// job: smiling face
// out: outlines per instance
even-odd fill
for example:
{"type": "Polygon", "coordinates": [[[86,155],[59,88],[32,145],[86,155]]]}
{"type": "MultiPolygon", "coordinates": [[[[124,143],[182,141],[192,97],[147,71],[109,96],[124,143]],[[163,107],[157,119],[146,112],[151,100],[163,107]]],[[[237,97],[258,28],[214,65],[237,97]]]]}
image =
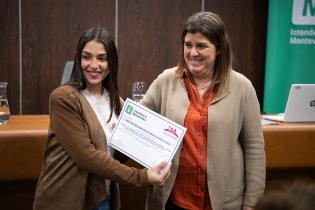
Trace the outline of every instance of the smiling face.
{"type": "Polygon", "coordinates": [[[88,90],[102,90],[102,81],[105,79],[109,72],[107,56],[105,48],[103,44],[94,40],[90,40],[92,41],[87,42],[82,51],[81,58],[81,66],[88,90]]]}
{"type": "Polygon", "coordinates": [[[215,45],[210,42],[205,36],[198,32],[196,33],[187,33],[184,38],[184,59],[185,61],[189,71],[191,72],[194,77],[199,78],[212,77],[215,62],[216,56],[216,49],[215,45]]]}

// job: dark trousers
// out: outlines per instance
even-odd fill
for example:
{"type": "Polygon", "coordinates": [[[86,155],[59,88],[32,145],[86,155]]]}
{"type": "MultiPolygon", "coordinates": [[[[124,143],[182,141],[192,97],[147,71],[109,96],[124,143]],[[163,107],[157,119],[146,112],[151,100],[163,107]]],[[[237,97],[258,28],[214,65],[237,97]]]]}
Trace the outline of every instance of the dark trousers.
{"type": "Polygon", "coordinates": [[[182,208],[173,203],[169,198],[165,206],[165,210],[188,210],[183,208],[182,208]]]}

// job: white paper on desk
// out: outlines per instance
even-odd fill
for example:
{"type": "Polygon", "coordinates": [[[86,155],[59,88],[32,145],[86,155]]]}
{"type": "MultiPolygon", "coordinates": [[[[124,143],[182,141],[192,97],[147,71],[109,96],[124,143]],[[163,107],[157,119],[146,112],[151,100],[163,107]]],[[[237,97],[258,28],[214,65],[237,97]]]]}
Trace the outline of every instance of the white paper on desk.
{"type": "Polygon", "coordinates": [[[127,98],[115,128],[112,133],[109,145],[119,151],[123,153],[147,168],[150,168],[155,166],[163,161],[170,162],[175,154],[180,144],[187,129],[184,127],[156,113],[142,105],[128,98],[127,98]]]}

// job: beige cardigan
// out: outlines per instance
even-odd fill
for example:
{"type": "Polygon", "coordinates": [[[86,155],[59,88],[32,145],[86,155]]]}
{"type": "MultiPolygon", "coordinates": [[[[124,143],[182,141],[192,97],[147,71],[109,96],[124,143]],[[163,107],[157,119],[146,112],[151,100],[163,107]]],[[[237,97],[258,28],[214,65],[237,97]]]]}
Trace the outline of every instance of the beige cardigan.
{"type": "MultiPolygon", "coordinates": [[[[50,126],[44,161],[36,189],[35,198],[33,209],[44,210],[88,210],[93,208],[108,195],[106,185],[108,185],[109,181],[133,184],[137,186],[148,186],[148,180],[146,171],[127,167],[108,155],[107,150],[107,146],[105,134],[95,114],[85,98],[79,91],[69,85],[65,85],[57,88],[51,93],[49,106],[50,112],[50,126]]],[[[119,196],[119,192],[117,184],[113,183],[112,187],[112,196],[114,200],[114,210],[120,209],[119,196]]]]}
{"type": "MultiPolygon", "coordinates": [[[[228,90],[224,90],[220,89],[208,109],[207,166],[207,181],[210,198],[213,210],[220,210],[224,209],[235,210],[241,209],[243,205],[254,206],[258,199],[263,195],[265,184],[265,177],[266,165],[263,136],[260,118],[260,112],[259,105],[255,91],[250,81],[242,75],[232,70],[230,77],[228,90]]],[[[145,96],[142,103],[151,109],[161,114],[182,125],[189,106],[189,101],[184,83],[183,78],[175,78],[175,72],[176,68],[166,70],[152,83],[145,96]]],[[[176,177],[178,166],[181,148],[179,148],[172,162],[171,170],[172,174],[163,187],[150,187],[148,191],[146,208],[149,210],[163,210],[166,202],[170,195],[176,177]]]]}

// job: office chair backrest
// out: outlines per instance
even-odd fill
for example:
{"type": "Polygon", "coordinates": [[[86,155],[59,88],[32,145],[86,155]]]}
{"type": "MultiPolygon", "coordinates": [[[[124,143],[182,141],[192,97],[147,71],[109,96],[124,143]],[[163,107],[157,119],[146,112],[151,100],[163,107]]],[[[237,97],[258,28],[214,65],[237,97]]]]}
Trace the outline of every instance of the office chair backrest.
{"type": "Polygon", "coordinates": [[[72,71],[73,65],[74,65],[74,61],[67,61],[64,67],[64,68],[61,80],[61,85],[62,85],[69,81],[72,71]]]}

